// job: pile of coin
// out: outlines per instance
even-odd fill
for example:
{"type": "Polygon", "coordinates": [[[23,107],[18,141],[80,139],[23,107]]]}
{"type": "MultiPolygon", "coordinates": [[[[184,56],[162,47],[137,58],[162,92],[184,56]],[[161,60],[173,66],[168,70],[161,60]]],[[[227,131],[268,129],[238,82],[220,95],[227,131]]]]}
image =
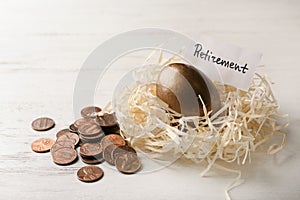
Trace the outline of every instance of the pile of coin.
{"type": "Polygon", "coordinates": [[[76,149],[75,149],[79,142],[79,136],[76,134],[72,132],[67,129],[64,129],[59,131],[56,135],[57,138],[50,151],[51,151],[52,158],[54,163],[61,165],[65,165],[70,164],[77,160],[77,153],[76,149]]]}
{"type": "Polygon", "coordinates": [[[112,165],[115,165],[118,170],[123,173],[127,174],[131,174],[136,172],[141,168],[141,164],[140,160],[137,155],[136,151],[131,147],[126,145],[121,145],[121,146],[114,144],[110,144],[105,147],[103,154],[103,156],[106,162],[112,165]]]}
{"type": "MultiPolygon", "coordinates": [[[[59,130],[56,135],[56,141],[49,138],[41,138],[33,142],[31,146],[33,151],[38,152],[46,152],[50,150],[52,156],[53,162],[59,165],[66,165],[74,163],[78,158],[76,148],[80,145],[79,154],[81,159],[84,163],[92,165],[99,164],[105,161],[111,165],[115,165],[118,170],[123,173],[128,174],[136,173],[141,167],[141,163],[135,150],[127,144],[123,137],[120,134],[120,128],[114,113],[98,113],[102,111],[99,107],[91,106],[81,109],[81,118],[77,120],[66,129],[59,130]]],[[[90,182],[98,180],[103,176],[103,170],[97,166],[86,166],[78,170],[77,176],[80,181],[90,182]]],[[[39,131],[48,130],[54,127],[54,121],[49,118],[44,117],[36,119],[32,123],[32,128],[39,131]]]]}

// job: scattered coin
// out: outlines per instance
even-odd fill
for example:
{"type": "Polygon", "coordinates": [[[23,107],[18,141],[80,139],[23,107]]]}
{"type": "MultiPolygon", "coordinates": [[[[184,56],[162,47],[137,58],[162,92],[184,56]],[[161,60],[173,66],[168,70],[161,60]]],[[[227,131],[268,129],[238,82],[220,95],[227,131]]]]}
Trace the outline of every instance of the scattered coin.
{"type": "MultiPolygon", "coordinates": [[[[101,109],[95,106],[87,106],[80,111],[83,118],[77,120],[69,126],[69,129],[62,129],[56,133],[56,141],[49,138],[41,138],[33,142],[31,145],[32,150],[36,152],[42,152],[51,151],[53,162],[59,165],[65,165],[72,164],[78,157],[75,147],[78,143],[80,147],[80,157],[83,162],[89,164],[98,164],[105,161],[112,165],[116,165],[119,171],[125,174],[129,174],[137,172],[141,167],[141,163],[135,150],[131,147],[127,145],[125,140],[120,135],[120,129],[116,118],[115,113],[106,113],[101,116],[97,116],[101,109]]],[[[82,181],[89,182],[95,181],[99,179],[103,176],[103,171],[101,168],[93,166],[87,166],[81,168],[77,173],[78,179],[82,181]]],[[[48,130],[56,125],[52,119],[46,117],[42,117],[32,121],[32,128],[39,131],[48,130]]]]}
{"type": "Polygon", "coordinates": [[[45,152],[49,151],[55,142],[55,141],[49,138],[42,138],[35,140],[31,145],[32,150],[39,153],[45,152]]]}
{"type": "Polygon", "coordinates": [[[106,135],[101,141],[101,144],[103,149],[107,146],[111,144],[113,144],[117,146],[122,146],[126,145],[126,141],[123,138],[123,137],[117,134],[108,134],[110,135],[106,135]]]}
{"type": "Polygon", "coordinates": [[[94,166],[85,166],[81,168],[77,171],[77,176],[80,181],[87,182],[93,182],[98,180],[102,177],[104,173],[102,169],[100,167],[94,166]]]}
{"type": "Polygon", "coordinates": [[[96,117],[96,114],[102,110],[98,107],[94,106],[90,106],[83,108],[81,111],[81,116],[85,118],[88,117],[96,117]]]}
{"type": "Polygon", "coordinates": [[[117,148],[117,146],[113,144],[109,144],[111,145],[106,146],[103,151],[103,157],[106,162],[112,165],[115,165],[115,162],[113,158],[113,153],[112,155],[113,151],[117,148]]]}
{"type": "Polygon", "coordinates": [[[126,174],[130,174],[135,173],[141,168],[141,164],[140,160],[136,154],[134,153],[127,153],[118,156],[115,162],[116,168],[121,172],[126,174]]]}
{"type": "Polygon", "coordinates": [[[54,127],[55,123],[51,118],[45,117],[40,117],[42,118],[35,119],[32,123],[32,125],[31,123],[33,129],[37,131],[43,131],[48,130],[54,127]]]}
{"type": "Polygon", "coordinates": [[[75,161],[77,157],[77,153],[75,149],[67,147],[62,147],[64,148],[60,148],[52,152],[51,151],[53,160],[56,164],[62,165],[65,165],[70,164],[75,161]]]}

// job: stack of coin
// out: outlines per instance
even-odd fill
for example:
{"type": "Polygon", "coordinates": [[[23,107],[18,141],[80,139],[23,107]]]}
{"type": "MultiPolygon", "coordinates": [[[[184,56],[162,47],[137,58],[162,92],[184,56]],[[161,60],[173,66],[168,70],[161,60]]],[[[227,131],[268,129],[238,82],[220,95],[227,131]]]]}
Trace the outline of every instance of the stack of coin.
{"type": "Polygon", "coordinates": [[[78,133],[78,128],[83,125],[88,124],[95,124],[95,120],[92,118],[79,118],[81,119],[77,119],[74,123],[69,126],[69,130],[73,132],[78,133]]]}
{"type": "Polygon", "coordinates": [[[77,158],[77,152],[75,149],[76,146],[79,142],[79,138],[77,134],[71,132],[67,129],[64,129],[59,131],[56,135],[57,137],[56,141],[51,148],[51,153],[54,163],[61,165],[65,165],[73,163],[77,158]]]}
{"type": "MultiPolygon", "coordinates": [[[[82,143],[96,143],[100,142],[103,137],[105,136],[103,131],[101,127],[95,123],[85,123],[87,124],[82,124],[82,125],[78,127],[78,133],[82,143]]],[[[84,119],[86,119],[85,117],[84,119]]]]}
{"type": "Polygon", "coordinates": [[[115,113],[104,113],[103,115],[99,116],[95,119],[96,123],[99,124],[105,133],[107,135],[113,133],[119,133],[120,130],[115,113]]]}
{"type": "Polygon", "coordinates": [[[89,164],[98,164],[104,161],[103,157],[102,148],[101,144],[99,143],[84,143],[80,148],[80,155],[83,162],[89,164]]]}

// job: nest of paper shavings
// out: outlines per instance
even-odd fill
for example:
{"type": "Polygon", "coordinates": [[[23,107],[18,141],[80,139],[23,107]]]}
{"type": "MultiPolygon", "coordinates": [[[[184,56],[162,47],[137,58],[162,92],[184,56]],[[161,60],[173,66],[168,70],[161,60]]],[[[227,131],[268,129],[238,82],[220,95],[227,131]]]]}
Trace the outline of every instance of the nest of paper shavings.
{"type": "Polygon", "coordinates": [[[207,111],[204,105],[205,116],[197,116],[185,117],[171,109],[155,95],[155,81],[162,67],[167,64],[173,61],[169,60],[163,64],[139,69],[134,74],[137,81],[126,89],[118,98],[118,103],[114,106],[119,121],[121,130],[123,135],[133,147],[153,158],[160,159],[166,155],[170,155],[174,156],[181,155],[196,162],[207,161],[207,171],[214,165],[217,160],[221,160],[230,163],[235,162],[239,164],[245,164],[250,158],[251,152],[255,152],[258,146],[262,145],[276,135],[282,136],[282,143],[270,145],[268,149],[268,154],[274,154],[284,147],[285,143],[285,134],[283,131],[287,124],[279,124],[279,119],[287,116],[278,113],[279,106],[272,92],[271,85],[265,76],[257,74],[253,77],[251,85],[247,92],[239,90],[237,88],[219,83],[215,83],[222,94],[222,108],[212,116],[210,115],[211,111],[207,111]]]}

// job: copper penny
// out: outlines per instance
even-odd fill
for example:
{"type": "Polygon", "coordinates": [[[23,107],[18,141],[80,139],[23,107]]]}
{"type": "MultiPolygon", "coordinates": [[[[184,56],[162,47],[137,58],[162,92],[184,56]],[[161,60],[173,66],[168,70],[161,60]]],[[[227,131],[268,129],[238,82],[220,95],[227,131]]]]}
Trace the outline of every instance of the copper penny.
{"type": "Polygon", "coordinates": [[[113,152],[117,147],[116,145],[112,144],[109,145],[105,147],[107,148],[104,148],[103,153],[103,157],[106,162],[112,165],[115,165],[115,162],[113,158],[113,152]]]}
{"type": "Polygon", "coordinates": [[[135,173],[141,168],[141,164],[140,160],[136,154],[134,153],[127,153],[118,156],[115,162],[116,166],[117,169],[121,172],[126,174],[130,174],[135,173]]]}
{"type": "Polygon", "coordinates": [[[59,131],[58,131],[56,135],[57,138],[67,133],[68,133],[72,132],[68,129],[63,129],[59,131]]]}
{"type": "Polygon", "coordinates": [[[63,135],[59,137],[59,139],[58,137],[56,141],[63,141],[68,140],[72,142],[74,145],[76,142],[76,140],[67,136],[68,135],[63,135]]]}
{"type": "Polygon", "coordinates": [[[57,164],[62,165],[66,165],[71,163],[76,160],[77,156],[77,153],[75,149],[67,147],[62,147],[64,148],[60,148],[55,151],[51,152],[52,154],[53,161],[57,164]]]}
{"type": "Polygon", "coordinates": [[[124,154],[131,153],[136,154],[136,151],[131,147],[126,145],[124,146],[119,146],[113,151],[112,156],[113,160],[116,161],[117,157],[124,154]]]}
{"type": "Polygon", "coordinates": [[[85,118],[88,117],[96,117],[97,113],[101,111],[101,108],[94,106],[90,106],[83,108],[81,111],[81,116],[85,118]]]}
{"type": "Polygon", "coordinates": [[[106,135],[103,133],[98,134],[100,135],[89,137],[84,136],[81,134],[79,135],[80,139],[83,143],[96,143],[101,142],[101,139],[106,135]]]}
{"type": "Polygon", "coordinates": [[[86,159],[88,158],[81,157],[81,159],[84,163],[89,164],[98,164],[103,162],[104,160],[102,157],[100,158],[86,159]]]}
{"type": "Polygon", "coordinates": [[[106,113],[101,116],[98,116],[96,120],[97,123],[102,127],[108,127],[117,126],[118,124],[117,119],[115,113],[106,113]]]}
{"type": "Polygon", "coordinates": [[[103,170],[99,167],[95,166],[85,166],[81,168],[77,171],[77,176],[80,181],[87,182],[91,182],[99,180],[103,175],[104,174],[103,170]]]}
{"type": "Polygon", "coordinates": [[[83,118],[76,120],[74,123],[74,127],[78,128],[77,129],[81,126],[87,124],[95,124],[95,120],[92,118],[83,118]]]}
{"type": "Polygon", "coordinates": [[[94,156],[102,153],[102,151],[103,151],[100,143],[87,143],[83,144],[80,148],[80,154],[84,156],[94,156]]]}
{"type": "Polygon", "coordinates": [[[72,125],[69,125],[69,131],[75,133],[77,133],[78,129],[79,128],[76,128],[74,124],[70,124],[72,125]]]}
{"type": "Polygon", "coordinates": [[[89,137],[96,136],[103,133],[103,131],[100,126],[99,126],[96,124],[83,124],[85,125],[81,125],[78,129],[79,134],[83,135],[84,136],[89,137]]]}
{"type": "Polygon", "coordinates": [[[49,138],[42,138],[35,140],[31,145],[32,150],[35,152],[36,152],[40,153],[49,151],[55,142],[55,141],[49,138]]]}
{"type": "Polygon", "coordinates": [[[66,132],[63,134],[61,134],[61,136],[57,138],[57,141],[64,140],[68,140],[72,141],[75,146],[79,143],[79,139],[80,140],[78,135],[74,133],[70,132],[66,132]]]}
{"type": "Polygon", "coordinates": [[[48,130],[54,127],[55,123],[51,118],[45,117],[40,117],[42,118],[35,119],[32,123],[31,125],[34,130],[39,131],[43,131],[48,130]]]}
{"type": "Polygon", "coordinates": [[[56,141],[53,146],[52,145],[50,152],[51,150],[51,153],[56,151],[57,150],[61,148],[67,147],[68,148],[73,148],[74,150],[75,146],[72,141],[68,140],[62,140],[60,141],[56,141]]]}
{"type": "Polygon", "coordinates": [[[126,141],[121,136],[117,134],[108,134],[110,135],[106,135],[101,141],[101,144],[103,149],[107,146],[111,144],[115,144],[117,146],[122,146],[126,145],[126,141]]]}

